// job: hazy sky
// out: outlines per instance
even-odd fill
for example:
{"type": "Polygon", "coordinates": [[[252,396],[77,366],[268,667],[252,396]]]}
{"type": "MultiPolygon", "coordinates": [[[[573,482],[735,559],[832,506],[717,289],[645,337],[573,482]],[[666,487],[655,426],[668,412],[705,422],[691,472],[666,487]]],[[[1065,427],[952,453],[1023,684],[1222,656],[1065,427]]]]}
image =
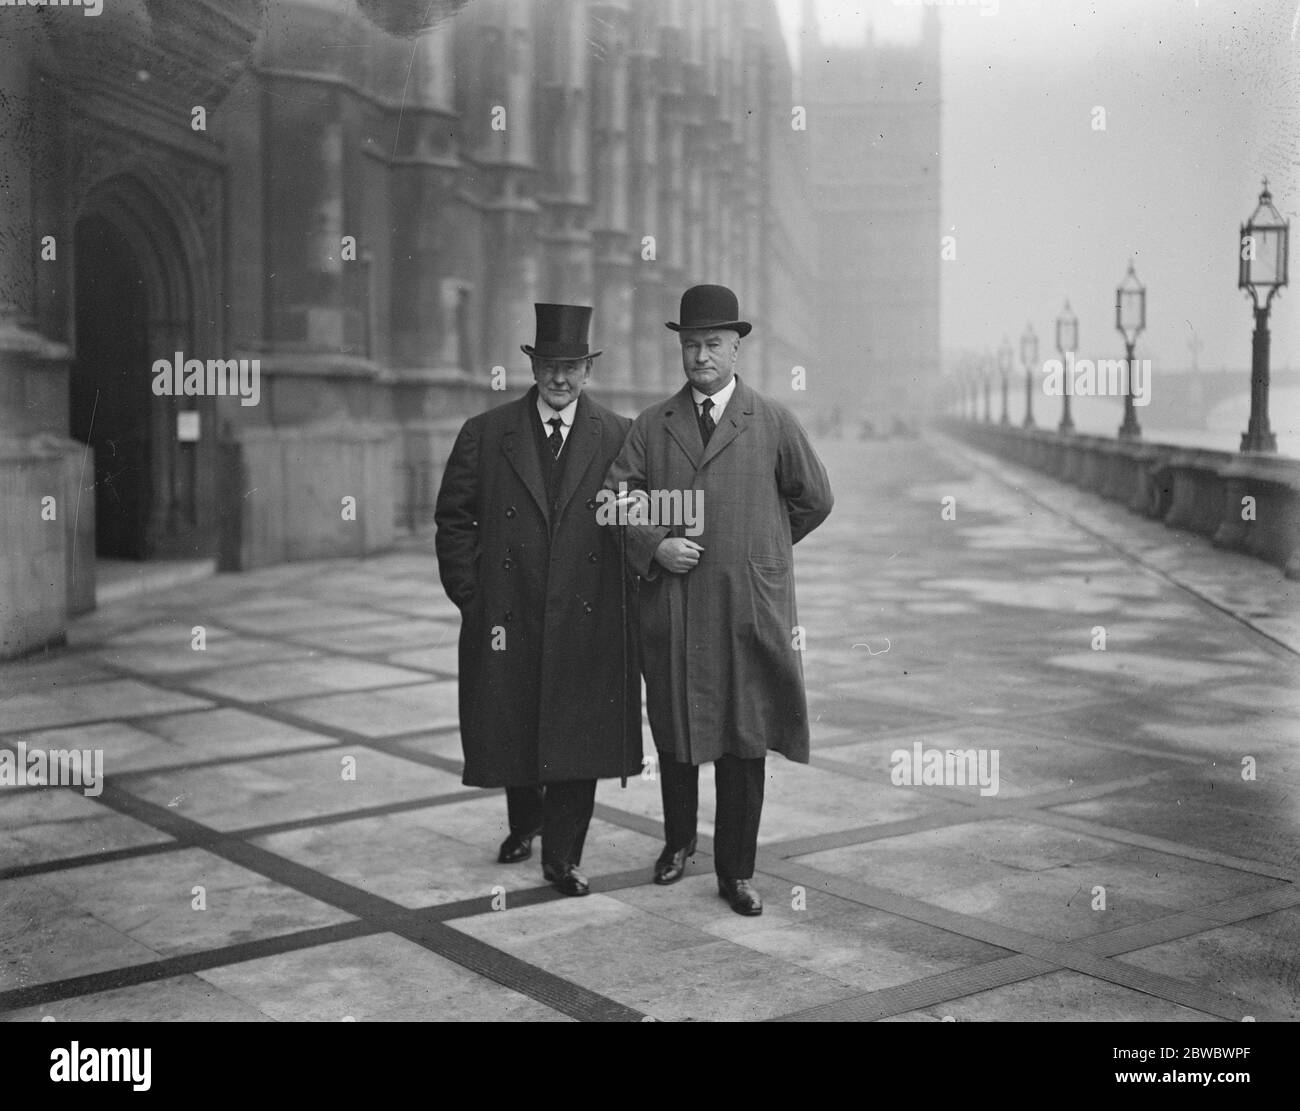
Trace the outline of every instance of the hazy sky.
{"type": "MultiPolygon", "coordinates": [[[[941,5],[943,89],[943,230],[957,238],[957,259],[941,263],[944,348],[995,347],[1005,331],[1015,341],[1030,318],[1044,340],[1067,295],[1080,320],[1080,356],[1107,357],[1124,353],[1114,322],[1114,293],[1131,256],[1148,291],[1148,328],[1137,354],[1172,370],[1189,364],[1192,331],[1201,339],[1200,366],[1249,367],[1251,321],[1248,296],[1236,289],[1238,230],[1254,208],[1264,174],[1278,208],[1300,230],[1300,0],[987,0],[989,15],[973,2],[941,5]],[[1093,130],[1093,109],[1105,108],[1105,131],[1093,130]]],[[[869,17],[878,41],[905,40],[919,34],[921,7],[882,0],[819,0],[822,36],[842,41],[860,40],[869,17]]],[[[1274,299],[1272,365],[1300,368],[1300,268],[1292,264],[1292,286],[1274,299]]],[[[800,0],[776,0],[791,39],[798,35],[800,0]]]]}

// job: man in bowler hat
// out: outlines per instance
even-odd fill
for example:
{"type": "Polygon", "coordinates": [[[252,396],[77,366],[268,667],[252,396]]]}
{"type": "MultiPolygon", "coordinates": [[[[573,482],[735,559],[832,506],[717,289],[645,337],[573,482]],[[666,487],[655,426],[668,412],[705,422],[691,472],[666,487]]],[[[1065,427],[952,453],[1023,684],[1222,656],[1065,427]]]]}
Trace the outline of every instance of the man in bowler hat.
{"type": "Polygon", "coordinates": [[[765,784],[765,756],[771,749],[800,764],[809,761],[809,730],[800,653],[795,646],[796,617],[792,548],[827,517],[834,503],[825,470],[797,421],[785,407],[761,396],[734,374],[740,347],[752,324],[740,319],[736,294],[721,285],[700,285],[687,290],[681,299],[680,322],[666,325],[678,334],[686,383],[677,394],[639,414],[604,483],[610,491],[627,490],[617,504],[628,507],[651,491],[700,491],[703,529],[691,540],[679,523],[627,524],[627,559],[639,577],[639,627],[648,716],[658,752],[666,844],[655,865],[654,882],[667,885],[680,879],[696,846],[699,765],[713,762],[716,780],[714,858],[719,892],[739,914],[760,915],[763,903],[752,882],[765,784]]]}
{"type": "Polygon", "coordinates": [[[436,547],[442,586],[462,613],[459,647],[459,704],[465,785],[506,789],[509,834],[498,850],[501,864],[528,859],[534,838],[541,833],[543,875],[567,895],[587,895],[589,884],[579,869],[598,778],[638,774],[642,765],[639,688],[634,648],[625,641],[620,602],[624,571],[612,532],[596,523],[602,479],[624,440],[631,422],[598,404],[583,392],[598,352],[587,347],[591,307],[537,303],[535,344],[521,347],[531,360],[535,384],[525,396],[467,420],[452,447],[436,503],[436,547]]]}

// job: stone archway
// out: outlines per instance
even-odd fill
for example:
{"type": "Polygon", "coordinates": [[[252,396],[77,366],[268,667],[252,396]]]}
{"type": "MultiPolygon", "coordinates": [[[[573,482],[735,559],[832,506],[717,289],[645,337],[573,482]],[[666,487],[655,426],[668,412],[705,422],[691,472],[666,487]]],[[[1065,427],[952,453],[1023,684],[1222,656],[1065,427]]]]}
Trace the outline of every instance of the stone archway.
{"type": "Polygon", "coordinates": [[[213,344],[212,314],[197,311],[208,302],[202,246],[184,211],[161,183],[140,172],[125,171],[99,181],[87,191],[74,219],[74,356],[70,376],[70,434],[94,448],[95,468],[97,556],[129,559],[190,558],[215,554],[215,408],[212,398],[154,396],[152,366],[157,359],[196,355],[213,344]],[[197,415],[198,440],[192,438],[196,417],[180,418],[186,410],[197,415]]]}

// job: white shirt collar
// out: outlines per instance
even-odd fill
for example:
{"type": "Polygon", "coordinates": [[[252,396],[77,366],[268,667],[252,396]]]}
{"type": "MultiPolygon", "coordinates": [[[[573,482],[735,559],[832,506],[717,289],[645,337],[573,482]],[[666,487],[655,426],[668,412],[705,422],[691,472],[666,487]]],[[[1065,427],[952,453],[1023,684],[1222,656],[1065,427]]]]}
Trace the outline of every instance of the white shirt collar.
{"type": "Polygon", "coordinates": [[[726,406],[736,387],[737,379],[734,373],[728,385],[712,395],[703,394],[699,390],[692,386],[691,391],[696,409],[697,415],[703,402],[707,399],[713,401],[713,408],[711,412],[715,422],[719,420],[726,406]]]}
{"type": "Polygon", "coordinates": [[[556,417],[561,420],[564,432],[571,427],[576,413],[576,398],[572,401],[562,410],[555,410],[544,400],[539,391],[536,401],[536,407],[543,424],[556,417]]]}

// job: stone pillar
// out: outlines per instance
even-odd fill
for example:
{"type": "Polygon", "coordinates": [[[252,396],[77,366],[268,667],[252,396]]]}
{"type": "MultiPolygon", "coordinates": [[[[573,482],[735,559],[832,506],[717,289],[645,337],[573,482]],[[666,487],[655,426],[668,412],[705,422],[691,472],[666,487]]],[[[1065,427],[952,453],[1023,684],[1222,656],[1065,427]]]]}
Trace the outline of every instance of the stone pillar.
{"type": "MultiPolygon", "coordinates": [[[[657,66],[659,93],[659,222],[662,232],[657,239],[661,281],[659,306],[656,315],[661,322],[678,319],[680,296],[688,284],[687,185],[686,156],[686,62],[688,46],[684,0],[667,0],[661,10],[657,66]]],[[[670,336],[667,346],[660,334],[655,350],[668,353],[660,362],[664,392],[672,392],[681,387],[683,378],[675,342],[670,336]]]]}
{"type": "Polygon", "coordinates": [[[705,245],[704,232],[706,193],[705,177],[709,151],[706,133],[709,120],[704,34],[704,11],[698,3],[688,8],[685,32],[685,51],[682,75],[682,105],[684,185],[684,251],[681,262],[688,284],[705,281],[705,245]]]}
{"type": "Polygon", "coordinates": [[[659,65],[657,49],[659,34],[657,9],[648,5],[639,5],[634,9],[630,65],[629,156],[631,168],[630,205],[631,253],[633,272],[633,344],[632,377],[637,387],[654,395],[661,391],[666,332],[661,311],[663,296],[662,280],[666,261],[658,253],[667,247],[666,230],[660,207],[661,170],[659,65]],[[655,258],[644,259],[644,237],[654,236],[655,258]]]}
{"type": "Polygon", "coordinates": [[[268,225],[267,292],[269,306],[268,337],[272,349],[281,352],[337,354],[360,339],[359,319],[348,328],[344,310],[342,244],[344,232],[343,170],[344,138],[337,91],[328,84],[267,77],[263,101],[268,209],[277,215],[268,225]]]}
{"type": "Polygon", "coordinates": [[[401,88],[385,91],[402,106],[389,112],[397,129],[392,156],[390,240],[391,275],[390,288],[391,358],[399,382],[477,376],[486,380],[485,368],[460,366],[459,301],[468,286],[459,270],[456,248],[458,211],[457,184],[461,170],[456,143],[457,116],[454,109],[454,61],[451,26],[445,21],[420,32],[404,54],[411,58],[411,73],[403,101],[401,88]]]}
{"type": "MultiPolygon", "coordinates": [[[[423,28],[411,38],[376,37],[370,89],[384,101],[381,156],[389,168],[388,204],[375,213],[384,242],[376,244],[377,271],[370,273],[376,259],[366,259],[371,298],[387,297],[389,412],[398,432],[393,448],[392,499],[398,529],[413,530],[430,523],[444,463],[467,411],[478,411],[491,381],[491,366],[483,361],[471,322],[481,292],[466,258],[479,250],[472,212],[461,195],[460,122],[456,102],[455,21],[446,19],[423,28]]],[[[373,358],[383,358],[382,343],[373,358]]]]}
{"type": "Polygon", "coordinates": [[[632,269],[628,217],[629,193],[627,40],[629,17],[627,0],[594,0],[592,10],[593,84],[593,145],[591,166],[594,191],[593,233],[596,256],[596,301],[594,319],[606,351],[603,381],[622,390],[632,385],[632,269]]]}
{"type": "Polygon", "coordinates": [[[457,39],[458,74],[465,73],[468,87],[461,121],[467,160],[475,165],[483,232],[481,247],[485,309],[480,343],[485,365],[506,367],[511,388],[526,389],[532,382],[531,370],[518,347],[533,337],[539,286],[538,207],[535,198],[532,85],[534,6],[506,0],[484,0],[465,10],[466,23],[457,39]]]}
{"type": "MultiPolygon", "coordinates": [[[[4,14],[12,24],[0,42],[0,164],[5,170],[0,189],[0,532],[5,547],[0,565],[0,659],[13,658],[65,640],[71,598],[93,591],[93,490],[79,499],[79,476],[86,450],[68,438],[68,348],[33,331],[36,266],[67,266],[71,244],[56,242],[57,261],[39,262],[43,229],[32,227],[32,178],[47,153],[38,145],[37,104],[31,93],[31,43],[40,37],[35,14],[21,9],[4,14]]],[[[87,465],[93,481],[93,459],[87,465]]]]}
{"type": "MultiPolygon", "coordinates": [[[[593,304],[593,248],[590,230],[589,135],[591,125],[588,0],[545,0],[538,13],[536,134],[538,139],[541,269],[540,300],[560,303],[593,304]]],[[[592,339],[598,347],[606,344],[604,323],[597,312],[592,339]]]]}

